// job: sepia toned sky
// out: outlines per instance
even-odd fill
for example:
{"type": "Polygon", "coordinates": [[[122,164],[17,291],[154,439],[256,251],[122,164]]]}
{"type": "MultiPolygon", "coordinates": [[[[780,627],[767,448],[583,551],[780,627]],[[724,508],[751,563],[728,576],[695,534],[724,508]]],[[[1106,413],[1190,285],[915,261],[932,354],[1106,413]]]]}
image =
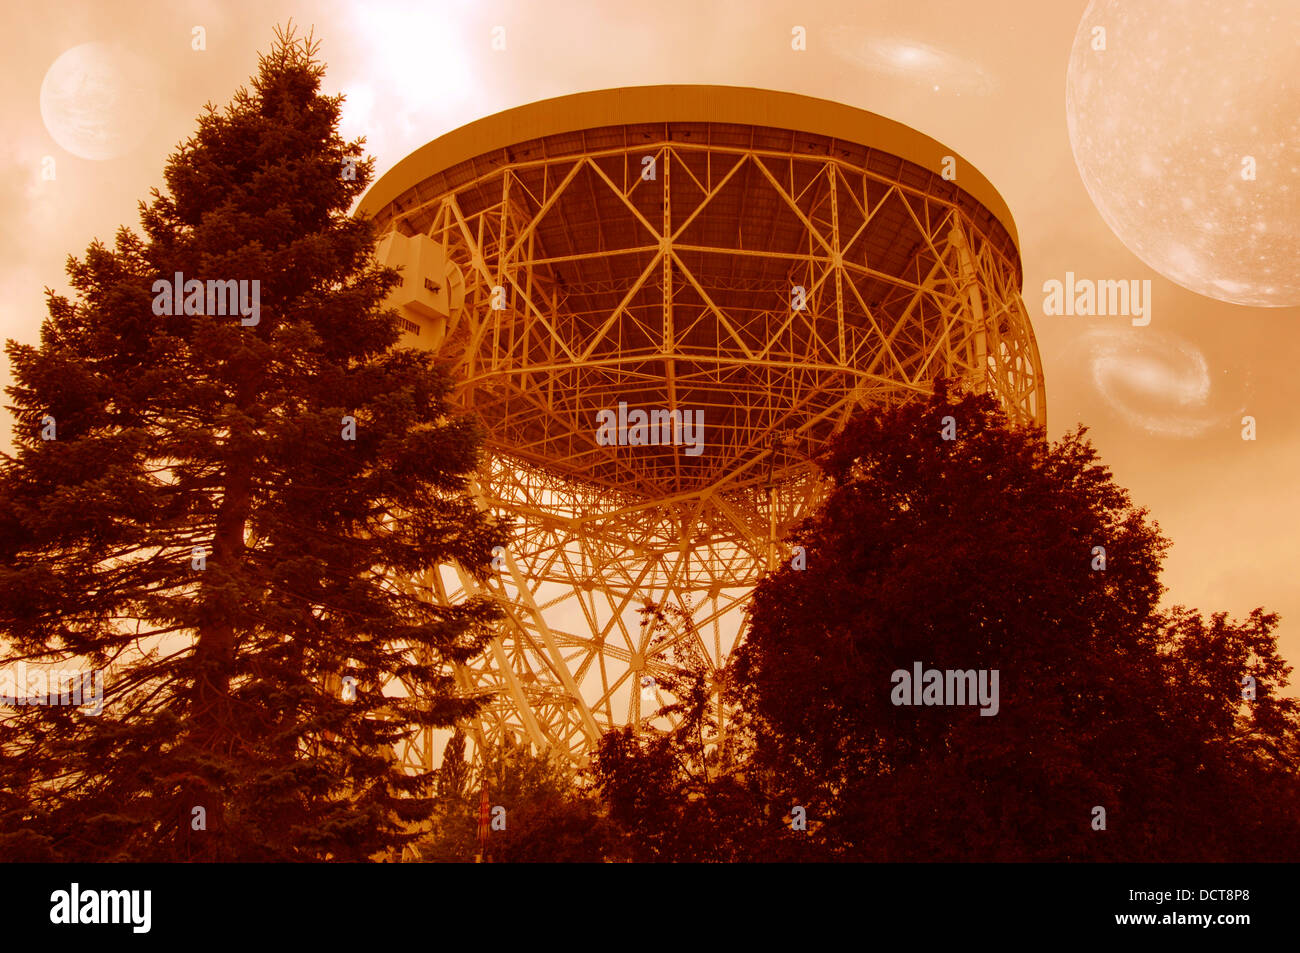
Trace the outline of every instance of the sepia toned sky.
{"type": "Polygon", "coordinates": [[[216,3],[54,3],[10,5],[0,41],[0,74],[6,94],[0,129],[4,176],[0,181],[0,337],[37,343],[45,285],[65,291],[64,261],[97,237],[109,243],[119,224],[138,227],[137,205],[160,180],[164,159],[192,130],[205,102],[223,105],[252,74],[277,22],[314,27],[327,68],[326,89],[348,94],[343,134],[365,137],[381,174],[420,145],[476,118],[538,99],[603,87],[676,83],[755,86],[832,99],[901,121],[949,146],[981,171],[1003,195],[1018,226],[1025,276],[1024,295],[1042,354],[1051,437],[1084,423],[1107,465],[1175,542],[1164,573],[1170,601],[1241,615],[1260,605],[1282,613],[1282,653],[1300,662],[1300,495],[1295,492],[1300,461],[1300,298],[1296,294],[1300,240],[1300,72],[1300,5],[1291,0],[1241,0],[1227,16],[1208,0],[1124,0],[1121,15],[1099,0],[1087,23],[1108,28],[1107,48],[1076,50],[1075,92],[1084,174],[1071,146],[1066,80],[1087,0],[907,0],[581,2],[296,2],[256,0],[216,3]],[[1068,273],[1092,280],[1151,280],[1150,324],[1135,327],[1126,316],[1044,315],[1043,285],[1068,273]],[[130,79],[95,102],[108,117],[91,131],[53,79],[42,112],[42,83],[61,55],[88,42],[104,44],[130,79]],[[1241,439],[1244,415],[1255,417],[1257,440],[1241,439]],[[1250,180],[1237,173],[1247,153],[1259,166],[1250,180]],[[1228,302],[1253,297],[1289,307],[1253,307],[1228,302]],[[792,50],[793,27],[806,30],[806,50],[792,50]],[[1173,282],[1166,274],[1223,297],[1219,301],[1173,282]],[[505,50],[492,49],[492,30],[504,26],[505,50]],[[203,27],[206,49],[191,48],[195,26],[203,27]]]}

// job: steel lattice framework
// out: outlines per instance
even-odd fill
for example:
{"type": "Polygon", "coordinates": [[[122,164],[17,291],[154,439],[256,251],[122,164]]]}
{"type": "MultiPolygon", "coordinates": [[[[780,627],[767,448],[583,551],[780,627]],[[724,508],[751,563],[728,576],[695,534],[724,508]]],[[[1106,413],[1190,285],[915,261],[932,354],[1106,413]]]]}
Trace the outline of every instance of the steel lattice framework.
{"type": "MultiPolygon", "coordinates": [[[[1044,387],[1036,344],[1020,294],[1021,269],[1011,215],[992,186],[948,149],[902,125],[846,106],[789,94],[727,87],[640,87],[580,94],[510,110],[463,128],[415,152],[375,185],[361,207],[385,231],[432,238],[459,270],[465,301],[438,329],[409,320],[408,343],[437,349],[454,367],[459,405],[480,415],[488,429],[491,461],[474,486],[482,504],[514,519],[517,531],[486,587],[455,566],[408,583],[443,601],[486,592],[499,600],[508,618],[482,663],[458,673],[463,691],[491,696],[475,737],[490,742],[507,730],[582,761],[602,731],[620,723],[662,728],[658,674],[687,664],[717,674],[743,629],[746,598],[764,570],[789,554],[777,543],[823,492],[807,458],[861,405],[885,405],[928,393],[941,375],[992,391],[1022,423],[1045,423],[1044,387]],[[626,407],[703,412],[703,449],[694,456],[683,443],[603,446],[597,439],[597,413],[626,407]]],[[[401,756],[428,767],[435,758],[428,735],[401,756]]]]}

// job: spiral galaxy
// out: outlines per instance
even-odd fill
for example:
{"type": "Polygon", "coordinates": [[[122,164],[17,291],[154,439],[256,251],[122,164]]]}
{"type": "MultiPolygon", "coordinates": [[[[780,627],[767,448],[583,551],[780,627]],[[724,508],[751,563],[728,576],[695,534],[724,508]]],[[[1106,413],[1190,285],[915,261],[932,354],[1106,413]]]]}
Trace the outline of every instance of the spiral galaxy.
{"type": "Polygon", "coordinates": [[[1214,427],[1228,426],[1239,412],[1226,409],[1222,386],[1216,391],[1208,364],[1200,349],[1184,339],[1148,328],[1096,328],[1084,333],[1083,340],[1094,386],[1106,403],[1128,422],[1153,434],[1177,437],[1197,437],[1214,427]]]}

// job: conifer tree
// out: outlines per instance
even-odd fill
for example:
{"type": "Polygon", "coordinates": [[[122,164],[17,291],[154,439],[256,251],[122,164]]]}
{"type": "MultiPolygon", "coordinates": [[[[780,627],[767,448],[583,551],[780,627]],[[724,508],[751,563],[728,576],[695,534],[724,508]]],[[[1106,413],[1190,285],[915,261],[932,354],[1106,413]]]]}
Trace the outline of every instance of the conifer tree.
{"type": "Polygon", "coordinates": [[[143,237],[122,227],[112,249],[97,242],[67,266],[75,301],[52,293],[38,348],[10,342],[15,453],[0,464],[0,666],[54,664],[103,672],[103,707],[28,704],[0,711],[0,854],[13,859],[146,860],[364,860],[407,843],[407,821],[429,814],[431,776],[408,776],[392,761],[392,747],[421,725],[448,726],[476,711],[475,701],[454,697],[452,667],[484,649],[495,611],[481,601],[439,606],[416,583],[453,560],[481,579],[504,532],[465,492],[482,447],[479,427],[450,409],[450,379],[426,352],[398,347],[398,319],[381,305],[399,275],[373,262],[374,225],[347,212],[373,175],[373,160],[337,133],[342,97],[322,94],[318,44],[288,26],[226,109],[207,106],[195,132],[166,162],[166,188],[141,205],[143,237]]]}

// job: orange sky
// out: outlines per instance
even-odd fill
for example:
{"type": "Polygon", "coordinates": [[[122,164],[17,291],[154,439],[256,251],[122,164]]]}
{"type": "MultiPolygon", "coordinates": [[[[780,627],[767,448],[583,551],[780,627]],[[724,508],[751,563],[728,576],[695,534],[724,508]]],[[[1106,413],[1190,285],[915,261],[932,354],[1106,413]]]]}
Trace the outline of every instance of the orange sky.
{"type": "MultiPolygon", "coordinates": [[[[63,260],[122,225],[138,226],[137,204],[158,183],[165,156],[190,132],[205,101],[223,104],[256,70],[256,51],[269,47],[273,25],[290,19],[315,27],[328,68],[327,89],[348,93],[344,134],[365,135],[381,174],[419,145],[480,116],[550,96],[610,86],[685,83],[759,86],[833,99],[899,120],[945,143],[980,169],[1006,199],[1018,226],[1025,274],[1024,294],[1043,358],[1051,436],[1084,422],[1108,466],[1175,542],[1164,573],[1170,601],[1240,615],[1259,605],[1282,613],[1281,642],[1286,658],[1300,661],[1300,597],[1292,576],[1300,558],[1300,499],[1293,488],[1300,459],[1299,307],[1264,309],[1231,305],[1195,294],[1167,280],[1130,252],[1106,224],[1085,189],[1071,149],[1066,118],[1066,68],[1087,3],[1081,0],[774,2],[661,0],[655,4],[550,2],[328,3],[258,2],[137,4],[113,2],[13,4],[0,40],[0,68],[8,94],[0,145],[9,174],[0,182],[0,205],[8,224],[0,241],[0,336],[35,343],[44,314],[42,287],[64,289],[63,260]],[[152,69],[160,99],[156,119],[121,158],[91,161],[64,151],[41,119],[40,90],[48,69],[66,49],[94,41],[122,44],[152,69]],[[1069,272],[1092,279],[1151,279],[1154,307],[1150,326],[1130,329],[1128,318],[1043,316],[1043,282],[1069,272]],[[1242,413],[1257,418],[1258,440],[1240,439],[1242,413]],[[791,50],[791,28],[807,30],[807,51],[791,50]],[[505,26],[506,50],[491,49],[492,27],[505,26]],[[206,50],[190,48],[195,25],[206,30],[206,50]],[[55,180],[40,178],[45,156],[55,158],[55,180]]],[[[1222,90],[1231,83],[1232,56],[1250,57],[1227,36],[1222,60],[1197,59],[1181,101],[1193,114],[1223,112],[1222,90]]],[[[1170,3],[1168,14],[1144,40],[1155,51],[1177,57],[1181,31],[1201,28],[1170,3]]],[[[1300,81],[1278,76],[1266,114],[1300,115],[1300,81]]],[[[1141,120],[1185,140],[1173,109],[1144,114],[1141,120]]],[[[1290,130],[1265,126],[1257,132],[1264,143],[1295,150],[1290,130]]],[[[1260,174],[1260,187],[1300,190],[1300,179],[1260,174]]],[[[1257,0],[1241,8],[1254,16],[1284,0],[1257,0]]]]}

